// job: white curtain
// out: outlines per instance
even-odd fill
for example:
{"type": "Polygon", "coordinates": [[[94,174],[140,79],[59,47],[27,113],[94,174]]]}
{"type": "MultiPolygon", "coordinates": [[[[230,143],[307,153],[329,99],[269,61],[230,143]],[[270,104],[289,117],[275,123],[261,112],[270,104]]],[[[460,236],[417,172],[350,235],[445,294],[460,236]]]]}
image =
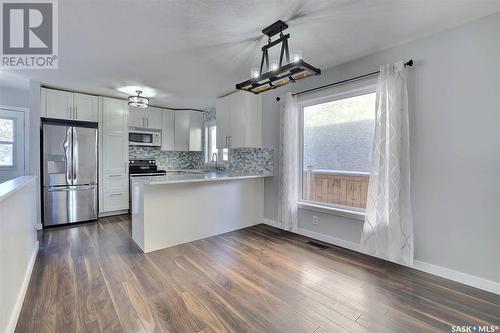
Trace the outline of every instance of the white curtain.
{"type": "Polygon", "coordinates": [[[299,163],[298,119],[299,115],[297,101],[296,97],[293,97],[291,93],[288,93],[280,99],[280,137],[279,162],[280,166],[279,185],[279,200],[278,219],[282,229],[292,231],[297,231],[297,209],[298,187],[299,163]]]}
{"type": "Polygon", "coordinates": [[[407,86],[407,73],[403,62],[381,67],[377,86],[376,99],[376,112],[375,133],[372,156],[372,170],[369,182],[366,214],[361,241],[361,249],[366,253],[389,260],[406,264],[412,264],[414,253],[414,242],[410,200],[409,128],[407,86]]]}

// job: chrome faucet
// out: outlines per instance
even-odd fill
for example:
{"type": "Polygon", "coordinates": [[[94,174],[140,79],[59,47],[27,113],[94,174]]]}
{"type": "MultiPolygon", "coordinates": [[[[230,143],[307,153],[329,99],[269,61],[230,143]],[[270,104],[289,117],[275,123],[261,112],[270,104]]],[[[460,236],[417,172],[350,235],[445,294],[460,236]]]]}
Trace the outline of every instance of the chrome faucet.
{"type": "Polygon", "coordinates": [[[214,152],[212,155],[212,162],[215,163],[215,167],[217,171],[219,170],[218,165],[218,157],[217,153],[214,152]]]}

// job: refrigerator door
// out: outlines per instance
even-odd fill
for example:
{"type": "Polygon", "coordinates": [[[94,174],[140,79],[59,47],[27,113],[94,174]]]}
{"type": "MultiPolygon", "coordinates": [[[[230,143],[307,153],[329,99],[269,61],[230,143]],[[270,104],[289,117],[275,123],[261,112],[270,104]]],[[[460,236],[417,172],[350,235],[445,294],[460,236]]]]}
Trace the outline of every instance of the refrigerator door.
{"type": "Polygon", "coordinates": [[[90,185],[88,186],[50,187],[44,189],[44,225],[49,226],[97,219],[97,185],[90,185]]]}
{"type": "Polygon", "coordinates": [[[73,160],[72,171],[73,178],[72,185],[78,185],[97,184],[97,128],[73,127],[72,132],[73,149],[72,153],[73,160]]]}
{"type": "Polygon", "coordinates": [[[43,177],[43,184],[45,187],[52,186],[64,186],[71,185],[73,176],[72,159],[72,126],[49,124],[43,124],[43,168],[44,172],[43,177]]]}

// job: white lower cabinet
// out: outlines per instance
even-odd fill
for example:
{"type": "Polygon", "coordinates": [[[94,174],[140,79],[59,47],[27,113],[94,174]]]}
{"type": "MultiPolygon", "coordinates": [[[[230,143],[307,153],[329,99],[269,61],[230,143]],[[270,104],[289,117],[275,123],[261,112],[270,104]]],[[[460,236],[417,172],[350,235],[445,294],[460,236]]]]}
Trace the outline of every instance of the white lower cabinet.
{"type": "Polygon", "coordinates": [[[111,212],[118,211],[128,210],[129,206],[128,191],[127,192],[105,193],[103,199],[103,203],[104,207],[103,208],[102,213],[107,213],[111,212]]]}
{"type": "Polygon", "coordinates": [[[101,163],[100,168],[100,213],[108,214],[114,212],[119,212],[129,209],[128,192],[128,105],[126,101],[110,98],[102,97],[102,118],[100,130],[100,159],[101,163]]]}

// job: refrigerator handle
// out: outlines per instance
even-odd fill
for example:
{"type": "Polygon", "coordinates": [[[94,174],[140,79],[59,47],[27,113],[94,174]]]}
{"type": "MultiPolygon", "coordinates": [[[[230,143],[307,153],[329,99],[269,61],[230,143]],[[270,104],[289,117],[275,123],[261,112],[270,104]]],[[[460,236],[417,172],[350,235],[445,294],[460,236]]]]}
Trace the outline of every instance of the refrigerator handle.
{"type": "Polygon", "coordinates": [[[72,170],[73,170],[72,163],[72,155],[71,157],[72,151],[72,136],[71,127],[68,127],[66,131],[65,139],[63,143],[64,152],[65,152],[66,165],[66,169],[65,176],[67,185],[68,184],[72,184],[71,182],[73,177],[72,170]]]}
{"type": "Polygon", "coordinates": [[[79,157],[78,150],[78,138],[77,133],[75,127],[72,127],[72,142],[73,140],[72,148],[73,152],[72,153],[72,175],[73,185],[77,183],[77,179],[78,171],[77,169],[79,157]]]}

